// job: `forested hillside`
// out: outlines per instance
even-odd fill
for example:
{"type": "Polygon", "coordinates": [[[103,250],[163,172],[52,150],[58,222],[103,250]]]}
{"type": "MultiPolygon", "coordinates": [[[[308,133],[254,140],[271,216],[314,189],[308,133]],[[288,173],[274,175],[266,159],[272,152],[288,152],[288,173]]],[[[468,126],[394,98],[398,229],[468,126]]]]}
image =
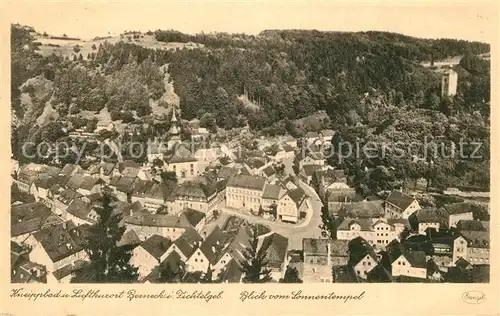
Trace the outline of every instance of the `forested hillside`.
{"type": "MultiPolygon", "coordinates": [[[[196,49],[154,50],[129,42],[97,45],[91,54],[70,58],[54,55],[43,57],[37,53],[38,46],[34,30],[12,25],[12,106],[17,118],[16,134],[28,139],[49,129],[49,134],[58,137],[53,124],[38,127],[33,123],[49,104],[60,116],[75,115],[82,111],[99,111],[106,107],[113,120],[133,121],[151,114],[150,100],[158,100],[164,92],[164,75],[160,67],[167,64],[184,119],[200,118],[205,127],[233,128],[248,124],[253,130],[268,134],[292,134],[300,137],[306,130],[295,125],[295,121],[319,110],[327,111],[332,128],[348,136],[359,132],[363,138],[375,137],[385,141],[410,141],[428,135],[456,138],[460,135],[489,143],[490,63],[476,55],[490,51],[489,44],[444,39],[438,40],[420,39],[393,33],[373,32],[348,33],[295,30],[266,30],[256,36],[223,33],[188,35],[175,31],[157,31],[153,33],[157,41],[203,43],[196,49]],[[459,76],[458,94],[451,100],[440,98],[441,74],[420,64],[425,61],[436,61],[461,55],[461,63],[455,68],[459,76]],[[51,82],[52,93],[40,95],[24,82],[40,75],[51,82]],[[23,94],[31,96],[30,103],[23,103],[23,94]],[[23,119],[26,112],[31,113],[29,118],[23,119]],[[422,114],[422,110],[429,110],[431,114],[422,114]]],[[[441,180],[436,175],[436,184],[447,185],[457,179],[470,183],[485,186],[490,180],[486,170],[478,170],[477,163],[460,163],[456,158],[448,168],[456,171],[456,178],[441,180]]],[[[480,162],[485,166],[489,161],[489,149],[484,149],[487,156],[480,162]]],[[[395,162],[377,162],[389,165],[395,162]]]]}

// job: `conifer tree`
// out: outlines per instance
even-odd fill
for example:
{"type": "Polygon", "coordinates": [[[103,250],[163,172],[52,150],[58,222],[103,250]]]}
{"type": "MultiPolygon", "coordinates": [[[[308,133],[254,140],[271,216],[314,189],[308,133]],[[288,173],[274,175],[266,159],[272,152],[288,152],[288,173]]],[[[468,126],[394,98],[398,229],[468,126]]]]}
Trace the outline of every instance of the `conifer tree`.
{"type": "Polygon", "coordinates": [[[262,248],[258,248],[258,237],[256,228],[253,228],[253,232],[252,236],[250,240],[251,247],[247,248],[243,253],[245,259],[242,263],[242,267],[241,269],[244,274],[243,281],[245,283],[265,283],[271,281],[271,270],[266,267],[268,261],[266,258],[266,251],[263,251],[262,248]]]}
{"type": "Polygon", "coordinates": [[[130,264],[132,253],[131,249],[126,246],[119,246],[118,243],[121,239],[125,231],[125,227],[119,225],[121,219],[121,215],[115,214],[111,204],[113,199],[106,192],[101,199],[101,206],[96,209],[99,216],[98,222],[94,225],[89,227],[84,237],[84,249],[87,254],[90,261],[88,265],[84,268],[75,272],[72,278],[72,283],[129,283],[136,282],[138,278],[137,268],[130,264]]]}
{"type": "Polygon", "coordinates": [[[284,277],[280,281],[280,283],[303,283],[299,276],[299,273],[296,267],[288,266],[285,273],[284,277]]]}

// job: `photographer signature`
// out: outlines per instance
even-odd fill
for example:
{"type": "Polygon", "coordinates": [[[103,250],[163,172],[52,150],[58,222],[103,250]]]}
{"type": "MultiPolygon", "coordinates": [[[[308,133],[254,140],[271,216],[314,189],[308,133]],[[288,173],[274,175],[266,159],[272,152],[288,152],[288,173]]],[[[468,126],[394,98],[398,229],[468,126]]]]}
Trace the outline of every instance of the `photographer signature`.
{"type": "Polygon", "coordinates": [[[467,303],[470,304],[479,304],[483,303],[486,299],[486,295],[483,293],[479,291],[467,291],[462,294],[462,300],[467,303]]]}

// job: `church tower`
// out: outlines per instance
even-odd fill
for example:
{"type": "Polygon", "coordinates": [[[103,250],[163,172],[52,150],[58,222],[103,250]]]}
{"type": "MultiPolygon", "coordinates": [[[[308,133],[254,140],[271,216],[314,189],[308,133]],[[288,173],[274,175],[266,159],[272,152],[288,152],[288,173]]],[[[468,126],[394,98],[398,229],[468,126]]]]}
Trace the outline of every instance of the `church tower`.
{"type": "Polygon", "coordinates": [[[171,120],[171,124],[170,128],[168,132],[168,140],[167,145],[168,149],[170,149],[174,147],[176,143],[181,143],[181,139],[180,135],[181,131],[181,127],[179,122],[177,119],[176,114],[176,110],[174,107],[171,120]]]}
{"type": "Polygon", "coordinates": [[[445,72],[442,76],[441,91],[441,95],[443,98],[447,97],[451,97],[457,94],[457,89],[458,75],[454,70],[450,69],[449,70],[445,72]]]}

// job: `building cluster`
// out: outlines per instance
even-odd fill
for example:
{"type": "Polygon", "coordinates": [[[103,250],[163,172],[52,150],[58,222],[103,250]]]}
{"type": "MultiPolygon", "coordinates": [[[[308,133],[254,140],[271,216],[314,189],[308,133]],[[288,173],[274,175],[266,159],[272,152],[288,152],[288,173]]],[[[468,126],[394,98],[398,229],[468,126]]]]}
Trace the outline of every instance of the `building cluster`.
{"type": "Polygon", "coordinates": [[[321,239],[307,238],[303,239],[303,260],[297,266],[305,283],[326,282],[431,282],[456,281],[457,275],[461,275],[462,280],[482,282],[488,279],[489,272],[490,244],[489,221],[474,220],[474,204],[463,202],[446,204],[439,208],[421,208],[417,200],[411,196],[399,191],[392,191],[385,200],[380,200],[344,203],[339,211],[330,213],[337,221],[335,239],[321,239]]]}
{"type": "MultiPolygon", "coordinates": [[[[153,282],[158,278],[158,264],[168,264],[189,274],[197,273],[206,274],[210,266],[213,280],[237,282],[241,279],[241,260],[252,231],[247,225],[230,230],[217,228],[206,234],[205,224],[216,217],[219,211],[226,208],[241,212],[248,212],[271,219],[297,223],[308,211],[307,198],[297,178],[284,176],[279,170],[283,161],[294,157],[298,141],[290,137],[272,142],[256,138],[257,148],[243,150],[228,141],[214,148],[190,147],[180,141],[181,127],[174,112],[168,138],[165,143],[150,143],[147,163],[97,161],[85,167],[69,163],[61,167],[36,164],[13,165],[11,220],[11,254],[13,258],[12,277],[17,282],[35,282],[40,279],[49,282],[68,282],[73,272],[89,261],[83,247],[84,235],[88,228],[99,221],[98,209],[104,192],[114,197],[113,209],[122,215],[122,223],[127,229],[119,245],[133,247],[132,264],[138,266],[141,280],[153,282]],[[176,179],[162,179],[161,172],[175,173],[176,179]]],[[[269,264],[275,278],[281,277],[287,262],[286,254],[288,241],[285,237],[270,232],[259,237],[259,247],[264,247],[269,256],[269,264]]],[[[111,124],[98,124],[97,129],[111,131],[115,127],[111,124]]],[[[207,135],[200,127],[194,138],[202,138],[207,135]]]]}

